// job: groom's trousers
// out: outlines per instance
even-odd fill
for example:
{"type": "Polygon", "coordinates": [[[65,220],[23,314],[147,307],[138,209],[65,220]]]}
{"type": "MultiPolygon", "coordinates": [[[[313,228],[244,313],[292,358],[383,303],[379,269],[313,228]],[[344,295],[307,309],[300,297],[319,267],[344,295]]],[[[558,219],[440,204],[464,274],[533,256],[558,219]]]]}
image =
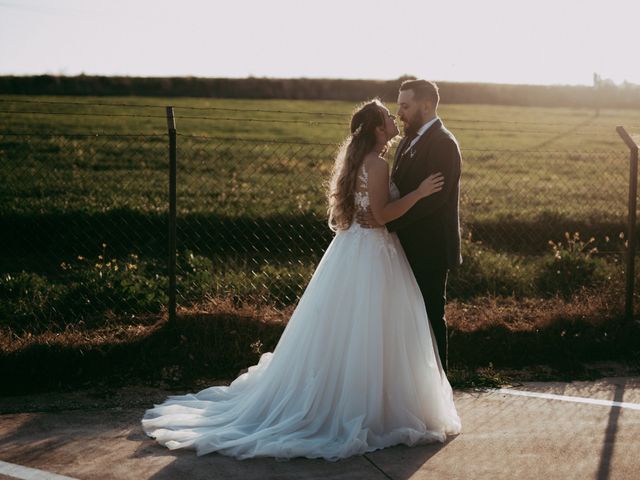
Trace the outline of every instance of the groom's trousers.
{"type": "Polygon", "coordinates": [[[447,267],[437,267],[414,272],[416,279],[424,300],[428,317],[433,330],[437,345],[438,351],[442,366],[446,373],[448,370],[448,347],[447,324],[445,316],[446,290],[446,286],[448,271],[447,267]]]}

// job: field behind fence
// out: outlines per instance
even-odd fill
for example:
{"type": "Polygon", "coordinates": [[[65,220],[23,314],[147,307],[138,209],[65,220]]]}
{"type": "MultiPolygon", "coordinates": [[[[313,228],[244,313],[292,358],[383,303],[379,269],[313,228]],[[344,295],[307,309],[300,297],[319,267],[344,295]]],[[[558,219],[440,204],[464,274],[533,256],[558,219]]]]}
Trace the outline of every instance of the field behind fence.
{"type": "MultiPolygon", "coordinates": [[[[178,308],[194,308],[224,299],[238,304],[266,304],[280,309],[294,306],[333,235],[326,225],[326,184],[338,144],[345,138],[352,104],[343,102],[197,100],[56,98],[0,96],[0,251],[0,323],[15,332],[59,328],[71,323],[142,322],[166,313],[169,297],[169,151],[164,104],[174,104],[177,127],[176,216],[176,291],[178,308]]],[[[457,136],[462,150],[461,211],[464,264],[449,278],[448,297],[467,300],[490,296],[525,298],[567,297],[586,290],[591,295],[619,293],[621,309],[623,300],[629,187],[629,150],[615,131],[616,125],[625,125],[630,132],[640,132],[640,112],[634,111],[553,109],[470,105],[442,105],[439,112],[446,126],[457,136]]]]}

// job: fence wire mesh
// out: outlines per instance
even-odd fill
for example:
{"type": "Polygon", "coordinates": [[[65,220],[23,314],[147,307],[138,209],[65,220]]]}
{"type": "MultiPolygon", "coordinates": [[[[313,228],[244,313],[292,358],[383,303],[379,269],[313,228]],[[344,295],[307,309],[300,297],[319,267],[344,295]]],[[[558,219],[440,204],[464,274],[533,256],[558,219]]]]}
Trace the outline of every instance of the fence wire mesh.
{"type": "MultiPolygon", "coordinates": [[[[168,213],[168,139],[161,135],[53,135],[0,133],[0,223],[3,231],[0,258],[0,315],[16,329],[73,322],[103,322],[113,318],[129,318],[133,323],[162,314],[167,305],[168,213]]],[[[333,235],[327,226],[326,189],[337,144],[287,142],[178,135],[177,186],[177,295],[179,307],[188,308],[216,298],[229,298],[238,303],[264,303],[282,308],[296,304],[333,235]]],[[[448,298],[464,298],[487,294],[522,295],[544,293],[531,269],[553,254],[549,241],[570,243],[577,231],[590,249],[596,246],[611,275],[622,276],[628,189],[628,155],[615,151],[608,152],[463,150],[463,171],[461,183],[461,216],[464,241],[463,266],[449,277],[448,298]]]]}
{"type": "Polygon", "coordinates": [[[146,315],[158,313],[165,307],[167,292],[166,260],[167,256],[167,139],[161,136],[21,135],[0,134],[0,215],[3,233],[0,247],[2,317],[17,329],[34,329],[36,320],[43,327],[74,322],[103,322],[116,317],[136,322],[146,315]]]}
{"type": "MultiPolygon", "coordinates": [[[[326,187],[337,145],[245,141],[200,137],[178,137],[182,178],[178,178],[178,248],[180,252],[178,294],[180,304],[189,305],[208,295],[286,306],[296,303],[332,237],[326,223],[326,187]]],[[[508,269],[517,269],[523,258],[552,257],[554,253],[550,241],[577,245],[582,241],[613,263],[613,268],[620,275],[624,241],[619,235],[625,231],[628,165],[625,155],[615,152],[463,151],[461,210],[466,262],[451,277],[448,292],[449,298],[468,297],[478,294],[520,294],[540,289],[530,272],[519,279],[509,279],[508,269]],[[482,253],[488,260],[480,260],[482,253]]]]}

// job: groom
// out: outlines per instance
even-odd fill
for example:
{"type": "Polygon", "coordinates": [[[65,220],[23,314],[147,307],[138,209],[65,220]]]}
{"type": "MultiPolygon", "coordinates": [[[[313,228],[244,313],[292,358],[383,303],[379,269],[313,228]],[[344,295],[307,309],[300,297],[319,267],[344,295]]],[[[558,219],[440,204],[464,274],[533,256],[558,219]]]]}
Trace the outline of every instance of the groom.
{"type": "MultiPolygon", "coordinates": [[[[459,183],[461,172],[461,156],[458,144],[453,134],[446,129],[437,115],[439,99],[438,86],[433,82],[421,79],[405,81],[401,84],[397,101],[398,115],[404,126],[404,136],[397,148],[390,177],[403,196],[416,188],[430,174],[440,172],[444,175],[444,185],[441,191],[419,200],[405,215],[386,224],[388,231],[397,233],[422,293],[428,317],[434,333],[443,370],[448,371],[448,348],[447,325],[445,317],[446,285],[449,270],[461,265],[459,210],[459,183]]],[[[364,226],[378,226],[370,213],[364,217],[358,217],[357,221],[364,226]]]]}

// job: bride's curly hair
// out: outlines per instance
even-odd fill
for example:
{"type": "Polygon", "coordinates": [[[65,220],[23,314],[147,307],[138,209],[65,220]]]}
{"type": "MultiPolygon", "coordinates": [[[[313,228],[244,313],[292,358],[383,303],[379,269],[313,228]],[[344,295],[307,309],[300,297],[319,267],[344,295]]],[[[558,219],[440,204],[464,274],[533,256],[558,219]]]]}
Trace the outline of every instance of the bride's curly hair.
{"type": "MultiPolygon", "coordinates": [[[[352,116],[350,127],[351,134],[341,145],[336,156],[327,194],[328,200],[328,225],[333,232],[349,228],[353,221],[355,214],[355,194],[358,171],[363,162],[365,156],[375,148],[377,142],[375,128],[385,124],[385,117],[383,113],[384,105],[377,97],[358,106],[352,116]]],[[[385,154],[388,148],[388,143],[381,154],[385,154]]]]}

